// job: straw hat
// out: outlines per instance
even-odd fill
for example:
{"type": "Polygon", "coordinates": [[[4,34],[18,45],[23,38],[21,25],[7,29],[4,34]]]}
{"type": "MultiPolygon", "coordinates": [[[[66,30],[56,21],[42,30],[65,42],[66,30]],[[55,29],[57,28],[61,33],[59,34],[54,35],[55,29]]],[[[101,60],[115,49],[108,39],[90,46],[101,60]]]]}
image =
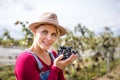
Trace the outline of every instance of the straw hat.
{"type": "Polygon", "coordinates": [[[55,13],[49,12],[45,12],[47,13],[43,13],[40,18],[38,22],[35,22],[29,25],[29,29],[33,32],[35,31],[35,28],[43,24],[50,24],[56,27],[56,29],[57,27],[60,33],[60,37],[61,36],[67,33],[64,27],[60,26],[58,21],[57,16],[55,13]]]}

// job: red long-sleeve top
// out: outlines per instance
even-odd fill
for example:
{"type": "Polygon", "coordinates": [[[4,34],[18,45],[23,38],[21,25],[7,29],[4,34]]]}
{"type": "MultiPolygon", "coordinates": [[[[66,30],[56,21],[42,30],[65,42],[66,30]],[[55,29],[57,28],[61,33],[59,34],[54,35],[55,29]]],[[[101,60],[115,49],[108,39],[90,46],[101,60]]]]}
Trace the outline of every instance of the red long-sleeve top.
{"type": "MultiPolygon", "coordinates": [[[[16,80],[41,80],[40,77],[40,72],[41,72],[38,67],[38,65],[35,59],[32,54],[31,54],[28,52],[22,52],[17,58],[14,71],[15,72],[16,80]]],[[[51,61],[51,65],[50,66],[46,65],[39,57],[39,59],[43,66],[43,71],[45,71],[50,70],[50,74],[49,75],[48,80],[65,80],[63,73],[64,72],[60,69],[54,66],[53,65],[53,61],[51,61]]],[[[54,55],[57,55],[55,54],[57,53],[53,52],[54,55]]]]}

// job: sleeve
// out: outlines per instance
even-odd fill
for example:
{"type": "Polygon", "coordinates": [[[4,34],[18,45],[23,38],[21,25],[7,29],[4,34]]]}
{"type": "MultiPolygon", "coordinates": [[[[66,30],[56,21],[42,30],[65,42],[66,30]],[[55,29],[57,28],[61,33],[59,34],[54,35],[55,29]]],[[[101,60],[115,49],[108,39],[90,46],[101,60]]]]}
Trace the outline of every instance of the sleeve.
{"type": "Polygon", "coordinates": [[[16,80],[40,80],[39,72],[36,61],[35,61],[34,57],[30,54],[24,54],[20,55],[17,59],[15,67],[15,72],[16,80]]]}
{"type": "Polygon", "coordinates": [[[64,74],[62,70],[61,70],[59,74],[60,76],[59,75],[58,80],[65,80],[64,74]]]}

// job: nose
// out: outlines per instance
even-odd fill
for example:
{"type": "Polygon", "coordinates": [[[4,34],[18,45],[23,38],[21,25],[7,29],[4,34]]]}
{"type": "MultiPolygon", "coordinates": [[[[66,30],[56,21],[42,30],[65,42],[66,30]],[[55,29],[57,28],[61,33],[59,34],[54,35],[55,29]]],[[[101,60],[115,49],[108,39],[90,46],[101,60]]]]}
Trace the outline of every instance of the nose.
{"type": "Polygon", "coordinates": [[[50,40],[52,39],[52,36],[51,35],[47,35],[47,39],[50,40]]]}

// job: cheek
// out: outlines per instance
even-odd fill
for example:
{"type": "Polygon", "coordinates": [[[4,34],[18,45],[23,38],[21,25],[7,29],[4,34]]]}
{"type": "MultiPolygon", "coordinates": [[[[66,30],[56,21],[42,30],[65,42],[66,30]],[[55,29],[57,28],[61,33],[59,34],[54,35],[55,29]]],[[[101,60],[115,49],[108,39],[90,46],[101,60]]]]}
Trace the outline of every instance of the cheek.
{"type": "Polygon", "coordinates": [[[40,42],[42,38],[40,35],[41,34],[36,34],[35,38],[37,42],[40,42]]]}
{"type": "Polygon", "coordinates": [[[53,38],[52,42],[55,43],[57,39],[58,38],[53,38]]]}

